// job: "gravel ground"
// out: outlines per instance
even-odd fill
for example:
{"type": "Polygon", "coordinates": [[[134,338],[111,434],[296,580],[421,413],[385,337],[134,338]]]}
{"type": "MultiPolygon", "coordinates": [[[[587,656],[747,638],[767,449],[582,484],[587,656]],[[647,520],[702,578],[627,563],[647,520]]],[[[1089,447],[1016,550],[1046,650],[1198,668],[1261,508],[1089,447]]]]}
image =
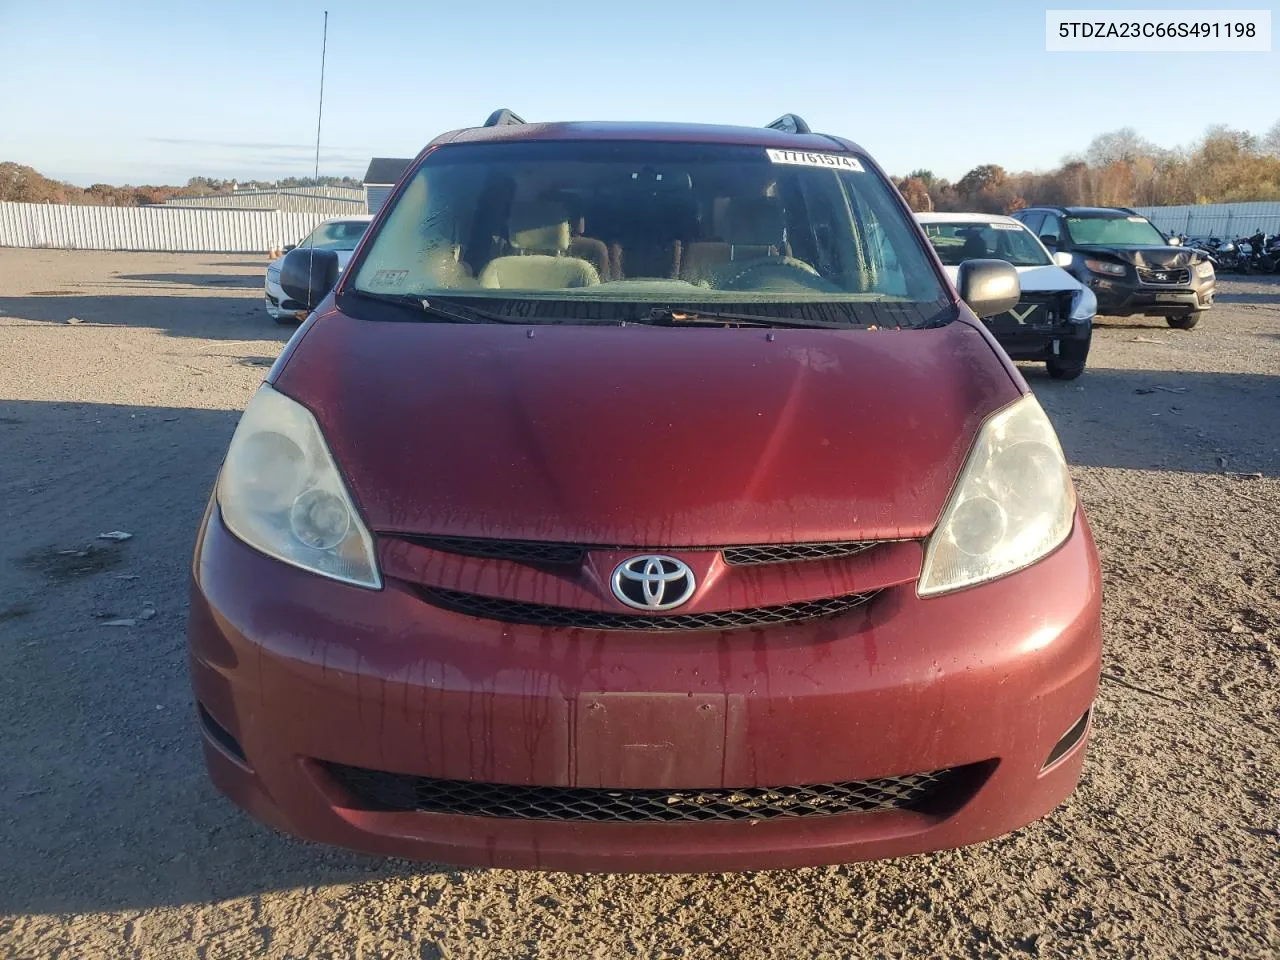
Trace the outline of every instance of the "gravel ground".
{"type": "Polygon", "coordinates": [[[1106,650],[1094,737],[1079,790],[1048,819],[979,847],[887,862],[786,872],[692,876],[589,876],[453,869],[367,858],[296,842],[259,826],[216,796],[203,773],[184,666],[185,579],[195,527],[237,415],[287,335],[261,309],[262,260],[248,257],[0,250],[0,957],[396,958],[513,957],[1280,956],[1280,282],[1224,279],[1218,307],[1191,333],[1135,318],[1100,325],[1089,372],[1074,384],[1053,383],[1032,365],[1025,372],[1058,426],[1104,557],[1106,650]],[[94,538],[112,529],[135,535],[119,545],[94,538]]]}

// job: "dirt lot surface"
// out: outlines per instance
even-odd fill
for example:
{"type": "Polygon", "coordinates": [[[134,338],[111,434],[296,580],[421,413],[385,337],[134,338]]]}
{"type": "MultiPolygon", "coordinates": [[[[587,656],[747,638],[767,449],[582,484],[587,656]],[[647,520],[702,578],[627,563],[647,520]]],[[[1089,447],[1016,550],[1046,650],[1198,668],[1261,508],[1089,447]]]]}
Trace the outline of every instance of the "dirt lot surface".
{"type": "Polygon", "coordinates": [[[1104,557],[1107,647],[1093,743],[1079,790],[1048,819],[978,847],[890,862],[750,875],[580,876],[455,869],[371,859],[292,841],[256,824],[218,797],[204,776],[184,666],[185,583],[192,538],[220,458],[242,407],[287,336],[262,311],[260,258],[0,251],[0,957],[276,958],[1086,956],[1169,957],[1280,956],[1280,282],[1224,279],[1218,308],[1191,333],[1135,318],[1100,325],[1089,372],[1074,384],[1052,382],[1030,365],[1025,372],[1058,426],[1104,557]],[[134,534],[118,545],[94,538],[113,529],[134,534]]]}

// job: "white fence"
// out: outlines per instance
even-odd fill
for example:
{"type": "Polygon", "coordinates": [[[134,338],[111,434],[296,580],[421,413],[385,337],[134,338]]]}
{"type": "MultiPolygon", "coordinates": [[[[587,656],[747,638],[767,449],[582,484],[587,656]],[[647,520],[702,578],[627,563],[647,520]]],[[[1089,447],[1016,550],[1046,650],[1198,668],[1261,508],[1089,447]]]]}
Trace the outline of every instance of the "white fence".
{"type": "Polygon", "coordinates": [[[1238,203],[1208,204],[1135,208],[1137,212],[1147,217],[1158,228],[1166,233],[1184,233],[1190,236],[1215,236],[1221,238],[1232,238],[1252,235],[1258,232],[1270,234],[1280,233],[1280,202],[1242,202],[1238,203]]]}
{"type": "Polygon", "coordinates": [[[0,202],[0,246],[68,249],[179,252],[261,253],[300,241],[325,216],[321,213],[268,210],[221,210],[160,206],[118,207],[0,202]]]}

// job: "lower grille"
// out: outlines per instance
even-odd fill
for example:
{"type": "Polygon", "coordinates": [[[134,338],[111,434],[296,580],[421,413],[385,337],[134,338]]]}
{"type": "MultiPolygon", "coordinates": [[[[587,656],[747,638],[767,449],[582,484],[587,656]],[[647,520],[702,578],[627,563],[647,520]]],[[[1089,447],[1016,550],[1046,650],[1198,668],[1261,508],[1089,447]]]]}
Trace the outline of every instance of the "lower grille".
{"type": "Polygon", "coordinates": [[[1190,283],[1190,270],[1186,268],[1160,269],[1155,269],[1143,267],[1137,267],[1138,278],[1143,282],[1148,284],[1169,285],[1186,285],[1190,283]]]}
{"type": "Polygon", "coordinates": [[[431,587],[419,587],[418,592],[428,603],[460,613],[480,618],[522,624],[605,630],[663,631],[721,630],[771,624],[793,623],[846,613],[864,605],[875,596],[875,592],[863,593],[771,606],[699,613],[639,615],[561,607],[485,596],[431,587]]]}
{"type": "Polygon", "coordinates": [[[459,780],[443,780],[326,763],[327,772],[364,808],[381,811],[412,811],[525,820],[611,822],[750,821],[829,816],[842,814],[935,806],[951,786],[972,778],[960,777],[962,768],[871,780],[763,788],[666,790],[517,786],[459,780]]]}

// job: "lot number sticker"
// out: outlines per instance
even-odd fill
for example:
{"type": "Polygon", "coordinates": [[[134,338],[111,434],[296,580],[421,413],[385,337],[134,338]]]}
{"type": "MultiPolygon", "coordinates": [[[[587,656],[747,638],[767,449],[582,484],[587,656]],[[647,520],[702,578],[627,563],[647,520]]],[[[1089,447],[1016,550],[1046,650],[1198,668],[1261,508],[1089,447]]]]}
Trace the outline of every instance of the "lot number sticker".
{"type": "Polygon", "coordinates": [[[375,272],[370,285],[375,287],[386,288],[398,288],[402,286],[408,274],[408,270],[399,270],[381,269],[375,272]]]}
{"type": "Polygon", "coordinates": [[[772,163],[809,166],[865,172],[858,159],[846,154],[835,154],[775,149],[765,149],[768,157],[772,163]]]}

